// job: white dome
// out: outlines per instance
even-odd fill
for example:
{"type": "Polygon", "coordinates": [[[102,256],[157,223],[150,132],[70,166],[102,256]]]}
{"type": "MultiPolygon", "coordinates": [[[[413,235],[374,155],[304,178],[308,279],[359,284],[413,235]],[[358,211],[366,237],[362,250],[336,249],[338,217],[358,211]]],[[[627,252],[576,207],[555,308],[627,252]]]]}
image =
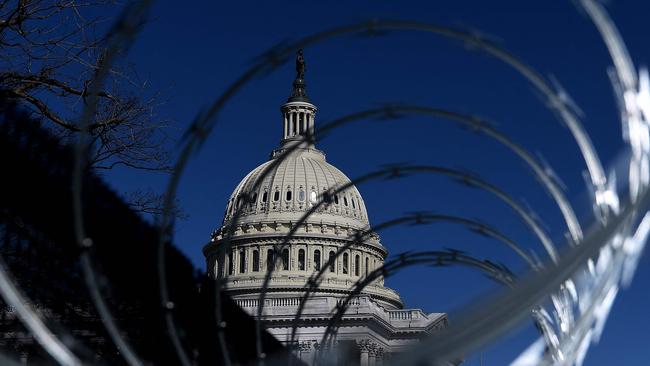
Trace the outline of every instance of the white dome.
{"type": "MultiPolygon", "coordinates": [[[[231,220],[238,206],[244,205],[244,196],[248,194],[252,202],[242,207],[242,213],[238,220],[238,225],[256,222],[296,222],[317,202],[321,199],[321,194],[328,190],[332,191],[351,183],[349,179],[339,170],[327,162],[323,153],[315,148],[300,148],[286,157],[267,172],[264,172],[275,162],[275,157],[251,171],[238,185],[229,199],[224,218],[224,226],[231,220]]],[[[333,196],[329,205],[323,205],[307,219],[306,223],[319,223],[335,225],[363,230],[370,228],[365,205],[358,190],[353,185],[343,191],[333,196]]],[[[275,156],[280,155],[277,150],[275,156]]]]}
{"type": "MultiPolygon", "coordinates": [[[[308,280],[314,272],[323,270],[323,280],[316,291],[322,296],[340,298],[350,293],[352,284],[382,266],[387,255],[378,235],[371,230],[365,204],[358,190],[342,172],[327,162],[323,153],[307,138],[314,133],[316,107],[306,97],[303,78],[297,78],[289,101],[282,105],[283,133],[280,148],[272,152],[270,160],[254,169],[238,184],[227,204],[222,226],[212,233],[210,242],[203,249],[211,275],[217,279],[220,275],[225,279],[224,288],[235,300],[254,300],[258,297],[270,262],[276,266],[266,289],[272,297],[280,299],[293,299],[303,293],[308,280]],[[298,224],[304,215],[324,198],[324,192],[329,195],[327,204],[323,204],[304,221],[298,224]],[[224,244],[226,233],[231,233],[226,250],[220,253],[218,249],[224,244]],[[282,154],[292,147],[297,147],[289,154],[282,154]],[[239,212],[236,222],[233,217],[239,212]]],[[[401,308],[403,304],[395,291],[385,287],[381,276],[363,289],[362,293],[371,296],[388,309],[401,308]]]]}

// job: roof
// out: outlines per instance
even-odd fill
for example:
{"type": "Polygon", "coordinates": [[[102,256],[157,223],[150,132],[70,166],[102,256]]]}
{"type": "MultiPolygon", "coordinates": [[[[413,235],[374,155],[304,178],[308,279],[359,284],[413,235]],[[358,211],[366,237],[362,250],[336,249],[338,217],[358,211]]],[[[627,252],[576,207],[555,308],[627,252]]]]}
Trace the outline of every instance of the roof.
{"type": "Polygon", "coordinates": [[[308,217],[307,222],[328,223],[363,230],[369,228],[369,222],[366,207],[360,193],[347,176],[338,169],[327,162],[323,153],[317,149],[307,148],[297,150],[283,158],[275,157],[254,169],[242,179],[230,197],[224,217],[224,227],[231,220],[238,206],[243,210],[237,223],[242,224],[273,221],[278,222],[296,222],[323,198],[323,193],[329,190],[337,193],[332,196],[329,204],[324,204],[308,217]]]}

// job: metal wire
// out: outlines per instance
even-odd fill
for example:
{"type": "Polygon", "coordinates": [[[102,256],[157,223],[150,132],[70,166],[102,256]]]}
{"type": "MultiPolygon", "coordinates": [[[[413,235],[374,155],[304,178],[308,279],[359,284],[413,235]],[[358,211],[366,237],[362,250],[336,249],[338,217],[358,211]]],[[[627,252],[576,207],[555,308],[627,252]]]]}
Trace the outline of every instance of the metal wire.
{"type": "MultiPolygon", "coordinates": [[[[278,165],[298,149],[326,136],[335,129],[356,121],[378,117],[394,119],[406,115],[425,115],[449,120],[500,143],[525,162],[560,209],[572,240],[569,248],[562,252],[535,220],[532,213],[499,188],[470,173],[431,165],[394,165],[367,174],[339,187],[330,187],[274,247],[277,254],[288,245],[301,224],[320,208],[330,203],[333,196],[355,185],[374,180],[399,178],[406,175],[427,173],[442,174],[467,185],[488,191],[512,208],[541,242],[550,260],[541,265],[516,243],[483,222],[444,214],[416,213],[386,222],[368,230],[356,232],[321,269],[309,278],[292,327],[291,344],[295,341],[297,325],[308,299],[317,289],[326,270],[344,250],[382,229],[401,224],[428,224],[439,221],[459,223],[478,233],[500,241],[519,255],[532,270],[518,280],[507,268],[489,261],[482,261],[458,251],[433,251],[401,254],[354,283],[328,323],[322,344],[333,339],[350,300],[370,284],[408,266],[458,264],[477,268],[512,289],[468,309],[448,328],[427,337],[422,343],[395,357],[394,364],[440,364],[468,353],[500,336],[531,314],[540,327],[547,350],[539,351],[538,343],[534,343],[536,363],[542,365],[579,365],[592,339],[598,335],[621,283],[630,279],[650,231],[650,215],[646,213],[650,202],[650,83],[647,71],[637,72],[616,28],[600,4],[593,0],[579,0],[579,4],[594,23],[610,53],[614,66],[610,74],[619,103],[625,140],[630,147],[629,178],[629,198],[618,194],[615,180],[609,180],[587,132],[571,108],[569,98],[564,91],[550,85],[538,72],[502,48],[475,33],[432,24],[395,20],[376,20],[328,29],[267,50],[202,113],[198,115],[184,134],[180,153],[166,190],[163,214],[156,219],[160,232],[157,250],[158,283],[168,334],[180,363],[185,366],[193,364],[184,348],[173,317],[174,304],[169,294],[165,253],[173,232],[172,208],[184,169],[192,154],[198,152],[217,124],[218,113],[242,88],[258,78],[276,70],[298,49],[349,34],[376,35],[379,30],[427,32],[460,42],[494,57],[523,77],[545,98],[546,106],[557,114],[568,128],[587,166],[588,186],[598,222],[588,231],[583,230],[568,199],[551,174],[551,170],[520,145],[480,118],[443,109],[408,105],[392,105],[360,111],[334,120],[285,150],[265,167],[253,185],[254,191],[278,165]],[[545,319],[546,311],[541,305],[549,299],[557,324],[545,319]]],[[[84,231],[82,196],[87,155],[90,151],[88,126],[97,109],[97,93],[119,52],[128,48],[135,38],[151,1],[139,1],[127,7],[111,30],[107,52],[90,85],[79,127],[81,133],[76,145],[73,181],[73,200],[75,239],[81,248],[80,261],[84,279],[95,307],[109,335],[129,365],[141,365],[142,361],[122,335],[98,285],[100,275],[93,263],[91,252],[93,244],[84,231]]],[[[46,352],[62,365],[79,365],[83,362],[46,327],[41,318],[12,282],[9,271],[0,258],[0,293],[46,352]]],[[[226,323],[222,313],[221,295],[223,283],[220,273],[215,273],[215,313],[218,345],[225,365],[232,364],[225,332],[226,323]]],[[[256,355],[261,365],[266,358],[262,343],[263,305],[273,272],[281,257],[276,256],[267,268],[258,303],[256,323],[256,355]]],[[[227,250],[233,245],[235,229],[246,205],[253,200],[246,192],[228,223],[217,252],[217,261],[223,262],[227,250]]],[[[16,363],[0,354],[0,362],[16,363]]]]}

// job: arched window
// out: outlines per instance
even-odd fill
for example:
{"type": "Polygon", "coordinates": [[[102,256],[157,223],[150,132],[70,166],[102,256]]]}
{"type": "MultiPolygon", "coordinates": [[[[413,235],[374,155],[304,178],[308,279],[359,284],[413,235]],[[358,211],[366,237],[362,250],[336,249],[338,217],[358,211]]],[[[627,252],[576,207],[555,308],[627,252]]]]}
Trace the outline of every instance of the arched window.
{"type": "Polygon", "coordinates": [[[357,255],[355,257],[355,276],[359,276],[360,272],[360,257],[361,256],[357,255]]]}
{"type": "Polygon", "coordinates": [[[258,272],[260,269],[260,260],[259,251],[257,250],[253,250],[253,266],[252,271],[254,272],[258,272]]]}
{"type": "Polygon", "coordinates": [[[336,263],[335,258],[335,253],[334,251],[330,251],[329,253],[330,271],[331,273],[335,272],[335,267],[336,263]]]}
{"type": "Polygon", "coordinates": [[[310,196],[310,200],[312,203],[316,203],[317,199],[317,195],[315,191],[311,191],[310,196]]]}
{"type": "Polygon", "coordinates": [[[344,205],[347,206],[348,206],[348,202],[347,197],[344,196],[343,198],[344,202],[344,205]]]}
{"type": "Polygon", "coordinates": [[[305,191],[302,189],[301,188],[298,195],[298,199],[300,202],[304,202],[305,198],[305,191]]]}
{"type": "Polygon", "coordinates": [[[348,274],[349,264],[349,257],[348,253],[344,253],[343,256],[343,274],[348,274]]]}
{"type": "Polygon", "coordinates": [[[354,198],[351,199],[352,203],[352,207],[356,209],[356,205],[355,200],[354,198]]]}
{"type": "Polygon", "coordinates": [[[262,202],[265,203],[268,201],[268,192],[266,191],[264,191],[262,198],[262,202]]]}
{"type": "Polygon", "coordinates": [[[274,195],[273,200],[275,201],[279,201],[280,195],[280,193],[277,189],[274,193],[274,195]]]}
{"type": "Polygon", "coordinates": [[[272,267],[274,265],[275,257],[274,253],[274,249],[269,249],[267,252],[267,269],[272,267]]]}
{"type": "Polygon", "coordinates": [[[257,200],[257,192],[255,192],[252,196],[251,201],[251,205],[255,204],[257,200]]]}
{"type": "Polygon", "coordinates": [[[239,254],[239,272],[241,273],[245,273],[246,267],[246,262],[245,257],[246,259],[246,254],[244,250],[242,249],[239,254]]]}
{"type": "Polygon", "coordinates": [[[305,250],[303,249],[299,249],[298,254],[298,269],[301,270],[305,270],[305,250]]]}
{"type": "Polygon", "coordinates": [[[288,249],[284,249],[282,252],[282,269],[285,270],[289,270],[289,251],[288,249]]]}
{"type": "Polygon", "coordinates": [[[228,255],[228,273],[229,275],[233,275],[234,273],[234,264],[233,259],[234,253],[231,251],[228,255]]]}
{"type": "Polygon", "coordinates": [[[366,277],[368,275],[369,259],[367,256],[365,259],[365,273],[366,277]]]}
{"type": "Polygon", "coordinates": [[[292,199],[292,194],[291,190],[287,190],[286,195],[286,201],[291,201],[292,199]]]}
{"type": "Polygon", "coordinates": [[[314,267],[316,271],[319,271],[321,268],[321,254],[320,250],[316,249],[314,252],[314,267]]]}
{"type": "Polygon", "coordinates": [[[335,204],[339,205],[337,204],[339,204],[339,199],[337,194],[336,196],[335,194],[334,199],[335,204]]]}

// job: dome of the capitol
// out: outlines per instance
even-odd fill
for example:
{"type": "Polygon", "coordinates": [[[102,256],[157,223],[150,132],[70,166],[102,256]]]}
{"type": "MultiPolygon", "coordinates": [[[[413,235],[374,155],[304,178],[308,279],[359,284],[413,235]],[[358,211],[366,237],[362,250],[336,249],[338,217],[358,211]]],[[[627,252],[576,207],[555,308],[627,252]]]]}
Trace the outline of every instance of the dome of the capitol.
{"type": "MultiPolygon", "coordinates": [[[[376,233],[371,229],[365,204],[360,193],[347,176],[327,161],[324,153],[317,149],[309,137],[313,135],[317,108],[311,102],[306,93],[304,77],[304,63],[297,62],[297,73],[292,92],[286,103],[281,106],[283,133],[279,148],[273,151],[269,160],[254,169],[242,179],[229,198],[221,227],[213,232],[210,242],[202,249],[212,276],[225,278],[224,288],[236,300],[252,301],[258,297],[269,263],[276,263],[268,288],[269,298],[286,298],[301,293],[313,272],[324,270],[323,279],[316,292],[334,298],[341,298],[350,293],[352,285],[383,265],[387,252],[376,233]],[[331,257],[333,264],[327,265],[331,257]],[[223,239],[230,235],[229,241],[223,239]]],[[[384,306],[393,309],[402,307],[402,302],[395,291],[384,286],[383,278],[378,278],[361,291],[365,294],[384,306]]]]}
{"type": "Polygon", "coordinates": [[[364,202],[358,190],[341,171],[327,162],[323,153],[315,148],[301,148],[279,159],[278,154],[270,160],[251,171],[239,184],[230,197],[224,216],[224,225],[228,225],[238,206],[241,211],[238,220],[239,224],[266,222],[297,222],[315,205],[323,199],[323,194],[346,188],[335,194],[331,194],[328,204],[323,204],[307,217],[306,222],[346,227],[362,230],[369,229],[368,216],[364,202]]]}

